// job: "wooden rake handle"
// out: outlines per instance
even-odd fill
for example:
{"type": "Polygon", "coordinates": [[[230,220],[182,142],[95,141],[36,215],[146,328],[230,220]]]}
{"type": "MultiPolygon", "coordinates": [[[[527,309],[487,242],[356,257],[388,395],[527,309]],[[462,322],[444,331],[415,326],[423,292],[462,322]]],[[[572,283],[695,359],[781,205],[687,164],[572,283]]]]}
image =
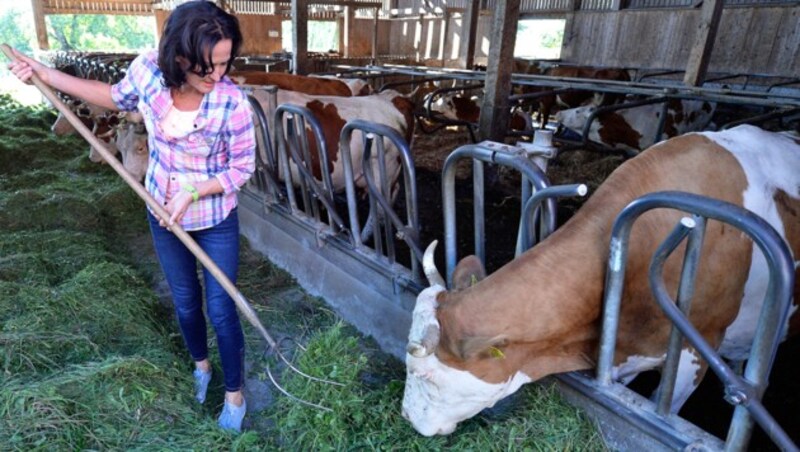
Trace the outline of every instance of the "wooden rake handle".
{"type": "MultiPolygon", "coordinates": [[[[139,197],[161,218],[170,218],[169,214],[124,167],[123,165],[106,147],[56,95],[35,73],[32,77],[33,83],[81,135],[85,139],[99,152],[102,157],[139,197]]],[[[255,312],[242,294],[214,262],[199,246],[186,231],[181,228],[178,223],[169,228],[189,250],[214,277],[231,297],[240,311],[252,326],[256,328],[271,348],[277,350],[277,345],[258,318],[255,312]]],[[[10,61],[16,59],[10,48],[7,44],[0,44],[0,48],[10,61]]]]}

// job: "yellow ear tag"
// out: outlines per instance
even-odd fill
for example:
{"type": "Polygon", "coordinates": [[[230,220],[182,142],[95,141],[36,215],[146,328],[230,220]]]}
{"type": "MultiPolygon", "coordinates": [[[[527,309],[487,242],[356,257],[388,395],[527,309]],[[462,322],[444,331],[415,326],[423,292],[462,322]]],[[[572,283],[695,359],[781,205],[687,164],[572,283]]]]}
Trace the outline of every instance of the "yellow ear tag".
{"type": "Polygon", "coordinates": [[[473,286],[477,284],[478,282],[478,281],[477,277],[473,274],[472,276],[471,274],[471,284],[469,285],[473,286]]]}
{"type": "Polygon", "coordinates": [[[489,350],[492,357],[498,359],[504,359],[505,355],[502,350],[499,349],[495,347],[491,347],[489,350]]]}

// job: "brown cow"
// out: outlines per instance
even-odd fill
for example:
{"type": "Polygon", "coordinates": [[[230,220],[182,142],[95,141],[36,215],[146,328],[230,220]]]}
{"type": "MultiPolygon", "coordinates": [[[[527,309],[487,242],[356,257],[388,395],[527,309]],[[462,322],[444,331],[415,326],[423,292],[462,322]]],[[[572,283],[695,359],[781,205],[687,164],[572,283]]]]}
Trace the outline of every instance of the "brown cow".
{"type": "MultiPolygon", "coordinates": [[[[588,103],[594,106],[609,105],[616,103],[624,97],[622,94],[606,93],[599,93],[583,90],[571,90],[560,94],[545,96],[539,99],[539,117],[541,128],[545,128],[548,123],[551,114],[556,106],[564,108],[575,108],[588,103]]],[[[588,67],[566,67],[551,67],[544,71],[544,75],[555,77],[560,77],[626,81],[631,81],[628,71],[621,69],[600,69],[588,67]]]]}
{"type": "Polygon", "coordinates": [[[296,91],[312,95],[338,96],[349,97],[354,95],[349,84],[344,81],[339,79],[323,77],[314,77],[275,72],[245,71],[235,71],[228,75],[235,84],[240,85],[257,85],[262,86],[273,85],[282,90],[296,91]]]}
{"type": "MultiPolygon", "coordinates": [[[[722,200],[743,207],[764,218],[785,239],[796,261],[800,253],[800,143],[788,137],[751,126],[741,126],[725,131],[688,134],[660,143],[622,165],[614,172],[577,214],[554,234],[481,281],[482,267],[474,256],[461,261],[453,274],[454,288],[447,292],[432,262],[432,246],[426,256],[424,267],[432,285],[419,294],[414,311],[406,356],[407,376],[402,413],[422,435],[450,434],[459,423],[517,390],[521,385],[555,373],[594,368],[598,351],[604,284],[612,223],[619,212],[632,201],[648,193],[666,190],[679,190],[722,200]]],[[[690,317],[696,329],[727,359],[746,359],[768,284],[767,264],[761,252],[746,235],[721,222],[708,221],[690,317]]],[[[671,325],[654,300],[647,278],[652,253],[683,215],[675,209],[656,209],[643,214],[632,228],[612,377],[623,383],[642,371],[662,365],[671,325]]],[[[675,413],[701,380],[708,366],[688,344],[682,351],[672,408],[675,413]]],[[[663,274],[669,293],[675,293],[681,270],[680,262],[670,258],[663,274]]],[[[793,315],[789,330],[796,333],[800,326],[800,316],[793,315]]],[[[796,266],[794,294],[800,289],[796,266]]],[[[792,314],[798,311],[795,297],[792,314]]]]}

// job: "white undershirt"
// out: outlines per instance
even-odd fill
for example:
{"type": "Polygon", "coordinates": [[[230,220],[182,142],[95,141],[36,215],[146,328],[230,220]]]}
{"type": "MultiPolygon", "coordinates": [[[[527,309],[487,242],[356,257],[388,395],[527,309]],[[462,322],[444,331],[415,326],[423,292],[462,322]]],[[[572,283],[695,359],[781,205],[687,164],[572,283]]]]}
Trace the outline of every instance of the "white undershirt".
{"type": "Polygon", "coordinates": [[[183,111],[179,110],[173,105],[163,119],[161,123],[161,126],[165,134],[170,138],[180,138],[185,136],[192,132],[195,128],[194,122],[197,116],[199,109],[190,111],[183,111]]]}

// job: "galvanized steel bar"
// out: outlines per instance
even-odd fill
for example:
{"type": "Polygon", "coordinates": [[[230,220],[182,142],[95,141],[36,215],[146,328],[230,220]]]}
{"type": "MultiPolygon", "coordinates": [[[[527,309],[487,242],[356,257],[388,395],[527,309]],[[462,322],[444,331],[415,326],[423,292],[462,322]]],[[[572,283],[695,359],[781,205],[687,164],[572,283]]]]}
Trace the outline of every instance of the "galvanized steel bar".
{"type": "MultiPolygon", "coordinates": [[[[537,241],[532,238],[533,225],[535,217],[533,213],[545,199],[573,196],[586,196],[588,188],[585,184],[571,184],[546,187],[535,192],[533,196],[529,197],[525,203],[520,216],[521,220],[518,230],[517,242],[515,256],[516,257],[543,240],[547,236],[540,236],[537,241]]],[[[543,216],[543,224],[547,224],[547,219],[543,216]]]]}
{"type": "MultiPolygon", "coordinates": [[[[748,235],[764,254],[770,273],[770,277],[764,303],[756,330],[756,335],[743,380],[731,371],[671,302],[660,303],[667,314],[708,363],[710,368],[727,383],[726,400],[737,405],[727,440],[728,447],[737,450],[746,447],[752,428],[752,419],[747,411],[752,405],[761,405],[758,401],[766,385],[766,380],[776,352],[782,329],[788,315],[794,283],[794,262],[785,242],[765,220],[747,210],[729,203],[689,193],[668,191],[652,193],[641,197],[624,208],[613,225],[608,263],[601,344],[598,362],[597,379],[602,386],[612,385],[611,374],[624,278],[625,263],[628,251],[628,240],[634,222],[642,213],[655,208],[670,208],[689,212],[733,225],[748,235]],[[753,387],[743,384],[745,380],[752,383],[753,387]]],[[[782,441],[777,424],[765,424],[764,428],[777,441],[782,441]]],[[[757,406],[754,410],[760,423],[767,419],[757,406]]]]}
{"type": "MultiPolygon", "coordinates": [[[[412,153],[404,138],[394,129],[385,125],[362,120],[350,120],[343,129],[340,138],[340,146],[345,168],[346,187],[353,235],[358,237],[360,229],[355,208],[355,190],[349,146],[353,131],[361,131],[365,135],[370,134],[381,139],[375,140],[383,144],[383,139],[387,139],[398,149],[401,162],[406,199],[406,223],[402,221],[392,207],[391,203],[383,193],[392,194],[388,189],[388,181],[380,181],[381,189],[375,179],[372,171],[364,171],[365,179],[370,198],[374,200],[380,206],[390,222],[398,232],[398,237],[406,242],[417,259],[411,259],[413,274],[417,275],[423,252],[419,243],[419,219],[417,201],[416,179],[412,153]]],[[[372,146],[365,146],[362,158],[362,168],[369,168],[372,157],[372,146]]],[[[359,248],[361,245],[360,236],[357,241],[359,248]]],[[[391,229],[387,224],[387,235],[391,229]]],[[[375,219],[374,214],[369,215],[375,219]]]]}
{"type": "MultiPolygon", "coordinates": [[[[455,179],[457,162],[462,159],[469,158],[487,163],[492,163],[513,168],[520,172],[523,178],[527,178],[537,191],[549,187],[549,182],[543,171],[527,158],[524,150],[516,147],[494,142],[486,141],[478,144],[462,146],[453,151],[447,158],[443,166],[442,187],[444,223],[444,232],[446,271],[447,284],[452,284],[452,273],[455,267],[457,258],[455,217],[456,213],[455,192],[455,179]]],[[[555,217],[556,205],[553,198],[548,198],[544,207],[548,212],[545,217],[549,219],[546,227],[549,233],[555,230],[555,217]]]]}
{"type": "Polygon", "coordinates": [[[260,104],[252,94],[252,90],[246,89],[248,100],[254,113],[258,120],[258,125],[257,130],[259,134],[260,143],[263,143],[264,149],[257,149],[256,156],[256,170],[254,176],[257,187],[262,191],[268,194],[271,202],[277,202],[282,196],[279,189],[278,176],[278,169],[275,159],[269,125],[266,114],[260,104]]]}
{"type": "MultiPolygon", "coordinates": [[[[677,304],[684,316],[689,318],[696,279],[697,270],[701,253],[705,231],[706,221],[702,216],[694,215],[692,219],[694,224],[688,235],[687,244],[678,291],[677,304]]],[[[656,397],[657,413],[663,416],[669,415],[680,361],[680,354],[683,336],[674,324],[671,331],[666,359],[661,371],[661,378],[656,397]]]]}
{"type": "Polygon", "coordinates": [[[329,172],[329,160],[327,148],[321,126],[309,109],[291,104],[282,104],[275,111],[276,138],[278,142],[280,151],[280,159],[285,173],[284,177],[293,213],[298,210],[294,194],[289,159],[293,160],[300,176],[298,181],[306,203],[306,209],[311,208],[315,219],[319,220],[317,204],[311,200],[309,191],[322,203],[328,213],[331,227],[337,230],[346,230],[346,225],[336,211],[334,201],[332,197],[332,185],[329,172]],[[323,171],[323,175],[327,174],[327,178],[322,189],[304,161],[310,162],[306,132],[306,123],[312,131],[317,142],[318,153],[323,171]],[[284,132],[283,115],[287,115],[288,135],[284,132]],[[294,117],[299,117],[302,121],[295,121],[294,117]],[[304,157],[299,154],[302,150],[304,157]],[[301,150],[296,148],[302,146],[301,150]]]}

